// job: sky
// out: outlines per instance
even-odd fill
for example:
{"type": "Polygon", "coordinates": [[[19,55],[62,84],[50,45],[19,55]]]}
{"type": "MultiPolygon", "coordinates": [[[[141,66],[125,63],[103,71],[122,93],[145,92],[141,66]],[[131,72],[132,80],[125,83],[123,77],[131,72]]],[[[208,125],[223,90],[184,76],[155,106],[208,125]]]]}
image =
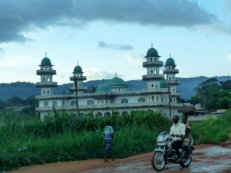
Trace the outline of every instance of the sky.
{"type": "Polygon", "coordinates": [[[231,75],[231,0],[64,0],[0,0],[0,83],[7,83],[20,81],[31,82],[37,82],[41,79],[36,74],[40,64],[46,53],[57,72],[53,79],[59,84],[70,83],[69,77],[71,76],[74,68],[78,63],[82,68],[87,80],[110,79],[116,75],[125,80],[133,80],[142,79],[142,75],[146,74],[146,69],[142,67],[142,63],[146,60],[144,57],[151,45],[157,50],[160,56],[160,60],[164,62],[171,56],[175,61],[180,72],[177,77],[218,76],[231,75]]]}

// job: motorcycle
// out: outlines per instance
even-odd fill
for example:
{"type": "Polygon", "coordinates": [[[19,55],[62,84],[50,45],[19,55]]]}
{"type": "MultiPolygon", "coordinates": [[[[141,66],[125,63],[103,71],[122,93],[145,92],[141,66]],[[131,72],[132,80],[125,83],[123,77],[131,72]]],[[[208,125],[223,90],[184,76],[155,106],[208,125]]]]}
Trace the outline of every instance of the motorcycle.
{"type": "Polygon", "coordinates": [[[180,159],[177,157],[175,149],[173,149],[172,145],[173,141],[170,141],[169,138],[169,134],[166,132],[162,132],[158,135],[157,140],[157,145],[160,147],[155,149],[154,150],[153,156],[151,160],[152,167],[157,171],[162,171],[167,163],[173,163],[177,164],[178,163],[184,168],[188,167],[191,163],[193,154],[192,152],[193,148],[192,146],[193,144],[193,140],[191,140],[191,142],[188,147],[188,152],[184,149],[180,148],[179,151],[180,155],[180,159]]]}

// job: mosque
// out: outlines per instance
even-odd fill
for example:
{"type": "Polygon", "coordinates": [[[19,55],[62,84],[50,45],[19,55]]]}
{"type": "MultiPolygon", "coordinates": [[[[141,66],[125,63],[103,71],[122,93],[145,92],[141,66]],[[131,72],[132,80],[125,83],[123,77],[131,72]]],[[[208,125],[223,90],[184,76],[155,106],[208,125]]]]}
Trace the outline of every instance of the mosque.
{"type": "Polygon", "coordinates": [[[53,82],[53,77],[56,73],[50,60],[46,55],[41,61],[40,68],[37,73],[41,78],[40,82],[36,82],[36,87],[41,88],[41,94],[35,97],[39,101],[39,105],[36,109],[42,120],[47,115],[53,112],[53,107],[57,110],[64,110],[68,112],[76,113],[76,111],[80,114],[85,114],[91,112],[99,116],[111,115],[113,112],[119,115],[130,114],[128,113],[134,110],[146,110],[161,111],[164,115],[169,116],[174,115],[178,113],[178,109],[181,105],[177,101],[180,94],[176,89],[176,86],[180,84],[176,79],[175,75],[179,73],[174,60],[171,56],[167,60],[164,66],[163,74],[160,74],[160,68],[163,67],[163,63],[160,59],[160,56],[155,48],[151,47],[144,58],[143,67],[147,69],[147,73],[142,76],[142,80],[147,82],[147,86],[145,89],[136,91],[129,89],[125,81],[122,79],[116,76],[110,80],[99,85],[95,92],[91,92],[84,86],[84,82],[87,78],[84,74],[82,69],[78,64],[73,71],[73,76],[70,77],[70,81],[74,81],[73,87],[70,88],[70,94],[53,94],[53,88],[57,86],[57,82],[53,82]]]}

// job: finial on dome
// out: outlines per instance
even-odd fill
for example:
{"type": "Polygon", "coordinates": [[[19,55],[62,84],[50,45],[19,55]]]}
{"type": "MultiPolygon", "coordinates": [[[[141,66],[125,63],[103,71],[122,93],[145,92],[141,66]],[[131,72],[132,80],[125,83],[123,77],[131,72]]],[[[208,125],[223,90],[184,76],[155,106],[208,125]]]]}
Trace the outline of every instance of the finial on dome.
{"type": "Polygon", "coordinates": [[[153,43],[151,41],[151,48],[153,48],[153,43]]]}
{"type": "Polygon", "coordinates": [[[117,73],[115,73],[115,77],[117,77],[117,73]]]}
{"type": "Polygon", "coordinates": [[[170,54],[170,59],[171,57],[171,52],[170,54]]]}
{"type": "Polygon", "coordinates": [[[47,57],[47,52],[45,52],[45,57],[47,57]]]}
{"type": "Polygon", "coordinates": [[[77,62],[77,67],[78,65],[78,60],[77,62]]]}

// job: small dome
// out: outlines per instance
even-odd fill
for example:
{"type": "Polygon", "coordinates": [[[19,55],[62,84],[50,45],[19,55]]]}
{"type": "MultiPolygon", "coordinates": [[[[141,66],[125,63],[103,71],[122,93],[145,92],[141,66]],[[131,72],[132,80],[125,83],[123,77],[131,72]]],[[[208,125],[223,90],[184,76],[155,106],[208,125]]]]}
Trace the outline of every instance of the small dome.
{"type": "Polygon", "coordinates": [[[74,72],[72,73],[83,73],[82,70],[82,68],[78,65],[74,68],[74,72]]]}
{"type": "Polygon", "coordinates": [[[52,66],[51,63],[50,59],[46,57],[44,57],[41,62],[41,65],[39,66],[52,66]]]}
{"type": "Polygon", "coordinates": [[[146,58],[147,57],[160,57],[158,54],[157,50],[154,48],[150,48],[147,52],[146,58]]]}
{"type": "Polygon", "coordinates": [[[175,66],[175,62],[173,58],[172,59],[171,57],[167,59],[166,62],[166,66],[175,66]]]}
{"type": "Polygon", "coordinates": [[[168,88],[168,85],[165,80],[161,80],[163,81],[160,81],[160,88],[168,88]]]}
{"type": "Polygon", "coordinates": [[[107,83],[103,83],[99,85],[98,86],[96,90],[98,92],[105,92],[110,91],[110,89],[107,83]]]}
{"type": "Polygon", "coordinates": [[[123,79],[116,77],[114,77],[114,78],[110,80],[108,85],[111,86],[127,86],[127,85],[124,81],[123,79]]]}

